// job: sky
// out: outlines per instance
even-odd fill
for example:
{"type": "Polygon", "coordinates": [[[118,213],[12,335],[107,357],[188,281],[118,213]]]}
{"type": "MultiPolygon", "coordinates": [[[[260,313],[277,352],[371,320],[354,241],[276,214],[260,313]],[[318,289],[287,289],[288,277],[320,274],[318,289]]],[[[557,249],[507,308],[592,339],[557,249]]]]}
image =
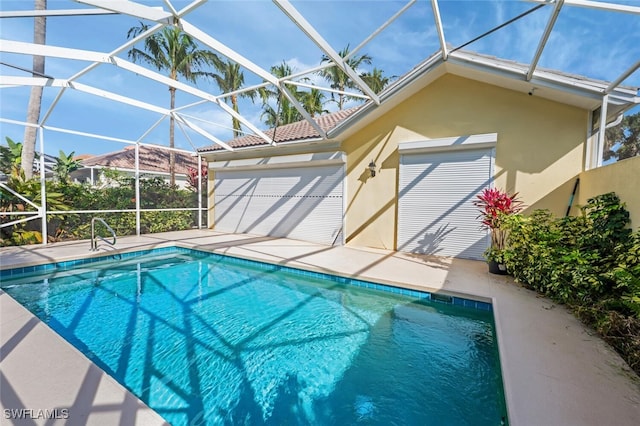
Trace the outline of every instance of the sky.
{"type": "MultiPolygon", "coordinates": [[[[297,72],[320,65],[322,51],[310,40],[270,1],[209,1],[183,18],[264,69],[286,62],[297,72]]],[[[565,5],[539,62],[539,66],[607,81],[613,80],[640,59],[640,15],[581,8],[565,5]]],[[[53,127],[135,141],[168,145],[168,120],[163,120],[154,130],[148,131],[162,116],[92,95],[72,90],[65,90],[54,108],[49,109],[61,90],[56,88],[44,88],[42,116],[50,111],[46,124],[53,127]]],[[[421,0],[416,3],[359,52],[373,57],[373,64],[357,71],[367,71],[375,66],[392,78],[403,75],[440,48],[430,1],[421,0]]],[[[405,1],[306,1],[292,1],[294,6],[337,52],[348,45],[353,49],[405,5],[405,1]]],[[[140,24],[136,18],[118,15],[47,17],[47,44],[101,52],[112,52],[126,42],[128,29],[140,24]]],[[[447,43],[456,47],[537,5],[531,1],[498,0],[440,1],[439,6],[447,43]]],[[[464,49],[525,63],[531,60],[553,8],[547,6],[470,45],[464,49]]],[[[163,107],[169,108],[169,92],[165,86],[111,65],[103,64],[76,80],[81,83],[163,107]]],[[[120,150],[124,147],[122,143],[45,130],[45,152],[56,156],[60,150],[77,154],[96,154],[120,150]]],[[[200,104],[183,110],[190,119],[223,141],[231,140],[231,118],[216,105],[200,104]]],[[[30,89],[22,87],[2,87],[0,91],[0,117],[25,122],[30,89]]],[[[0,37],[5,40],[29,42],[33,41],[33,18],[1,18],[0,37]]],[[[47,58],[45,74],[66,80],[87,66],[90,62],[47,58]]],[[[31,68],[31,57],[27,55],[0,53],[0,70],[0,76],[28,76],[25,72],[14,67],[31,68]]],[[[191,131],[184,132],[176,128],[176,147],[188,150],[210,145],[210,141],[191,131]]],[[[239,111],[259,128],[263,129],[260,103],[241,98],[239,111]]],[[[1,144],[7,136],[16,141],[23,141],[24,126],[0,122],[1,144]]],[[[33,9],[33,0],[3,0],[0,4],[1,12],[33,9]]],[[[84,9],[90,7],[68,0],[48,0],[48,9],[84,9]]],[[[213,82],[201,79],[197,84],[198,89],[217,95],[221,92],[213,82]]],[[[262,78],[244,69],[246,86],[262,83],[262,78]]],[[[640,69],[622,83],[627,86],[640,87],[640,69]]],[[[189,105],[198,99],[178,92],[177,106],[189,105]]],[[[163,0],[139,0],[142,5],[167,8],[163,0]]],[[[185,0],[169,0],[178,11],[191,3],[185,0]]],[[[620,4],[640,6],[640,1],[616,1],[620,4]]],[[[310,80],[315,84],[325,84],[320,77],[313,75],[310,80]]],[[[336,109],[335,103],[328,102],[325,107],[331,111],[336,109]]],[[[127,60],[126,49],[119,57],[127,60]]]]}

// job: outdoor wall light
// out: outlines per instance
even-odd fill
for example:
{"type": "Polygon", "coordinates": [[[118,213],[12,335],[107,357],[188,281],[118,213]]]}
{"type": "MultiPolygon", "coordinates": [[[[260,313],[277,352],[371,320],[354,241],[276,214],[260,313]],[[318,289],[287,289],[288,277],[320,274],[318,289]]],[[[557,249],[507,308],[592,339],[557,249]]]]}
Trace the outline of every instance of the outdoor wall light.
{"type": "Polygon", "coordinates": [[[372,178],[376,176],[376,165],[374,161],[373,160],[369,163],[368,167],[370,174],[372,178]]]}

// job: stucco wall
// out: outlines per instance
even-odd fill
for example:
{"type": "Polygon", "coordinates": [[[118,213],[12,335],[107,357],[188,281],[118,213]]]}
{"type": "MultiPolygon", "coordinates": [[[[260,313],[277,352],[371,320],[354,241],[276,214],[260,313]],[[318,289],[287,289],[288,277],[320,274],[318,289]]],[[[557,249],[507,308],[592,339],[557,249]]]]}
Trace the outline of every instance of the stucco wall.
{"type": "Polygon", "coordinates": [[[575,179],[583,169],[583,143],[586,137],[588,111],[448,74],[438,79],[373,123],[344,141],[342,147],[347,156],[346,242],[350,245],[395,249],[397,244],[397,194],[399,155],[397,149],[399,142],[488,133],[497,133],[495,172],[496,186],[514,192],[518,192],[529,209],[548,208],[558,215],[564,215],[575,179]],[[372,179],[368,176],[367,166],[372,159],[378,167],[378,175],[372,179]]]}
{"type": "Polygon", "coordinates": [[[577,200],[579,205],[585,205],[588,199],[594,196],[610,192],[615,192],[625,204],[630,213],[631,225],[632,229],[640,229],[640,157],[636,157],[627,159],[605,166],[587,171],[580,174],[580,182],[577,200]]]}

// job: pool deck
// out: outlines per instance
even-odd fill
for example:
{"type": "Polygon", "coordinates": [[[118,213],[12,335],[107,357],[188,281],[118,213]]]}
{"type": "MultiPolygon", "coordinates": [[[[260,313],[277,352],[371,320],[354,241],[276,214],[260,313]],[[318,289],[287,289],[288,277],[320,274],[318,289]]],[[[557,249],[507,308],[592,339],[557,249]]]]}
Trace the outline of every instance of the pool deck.
{"type": "MultiPolygon", "coordinates": [[[[120,238],[115,246],[119,252],[176,245],[307,269],[430,291],[470,295],[493,302],[510,425],[595,425],[637,426],[640,418],[640,380],[611,348],[586,328],[564,308],[514,283],[510,277],[490,275],[484,262],[413,255],[375,249],[324,246],[300,241],[236,234],[226,234],[205,230],[188,231],[120,238]]],[[[59,418],[68,410],[69,420],[8,420],[14,424],[123,425],[165,425],[164,420],[6,294],[0,291],[0,415],[5,422],[7,409],[58,409],[59,418]]],[[[113,248],[101,244],[98,253],[89,252],[89,241],[79,241],[37,246],[0,248],[0,268],[5,269],[114,253],[113,248]]]]}

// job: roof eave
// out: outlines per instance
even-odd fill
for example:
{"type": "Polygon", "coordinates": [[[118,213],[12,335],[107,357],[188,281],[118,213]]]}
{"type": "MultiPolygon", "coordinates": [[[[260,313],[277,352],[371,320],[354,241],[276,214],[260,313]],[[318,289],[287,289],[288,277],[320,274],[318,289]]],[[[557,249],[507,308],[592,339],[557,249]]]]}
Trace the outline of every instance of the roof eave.
{"type": "Polygon", "coordinates": [[[315,146],[322,145],[328,149],[339,148],[340,142],[332,138],[326,139],[320,137],[278,142],[277,146],[266,144],[241,147],[235,148],[233,152],[225,150],[218,150],[212,151],[200,152],[198,153],[208,161],[213,158],[223,158],[228,156],[235,158],[245,156],[253,156],[265,154],[269,155],[271,152],[280,154],[307,150],[308,146],[315,146]]]}
{"type": "MultiPolygon", "coordinates": [[[[537,69],[530,80],[526,81],[526,67],[514,62],[501,60],[496,58],[488,58],[481,55],[467,52],[455,52],[452,60],[448,61],[447,67],[452,69],[463,67],[469,72],[478,72],[498,78],[504,78],[511,82],[506,85],[519,86],[519,90],[526,92],[532,88],[545,90],[556,94],[548,97],[549,99],[590,110],[596,109],[601,104],[610,83],[578,76],[566,75],[543,69],[537,69]]],[[[610,91],[608,98],[609,108],[608,120],[614,120],[620,113],[632,108],[638,104],[637,88],[618,86],[610,91]]],[[[535,94],[542,95],[541,91],[535,94]]]]}
{"type": "MultiPolygon", "coordinates": [[[[578,93],[585,97],[596,98],[601,99],[604,95],[609,83],[585,78],[575,78],[546,70],[536,69],[529,83],[533,85],[537,82],[549,85],[555,85],[552,88],[578,93]]],[[[461,65],[481,71],[496,74],[500,74],[506,78],[526,82],[526,69],[506,61],[492,60],[476,54],[458,51],[450,54],[448,64],[454,64],[461,65]]],[[[621,97],[632,97],[636,95],[637,89],[629,87],[619,86],[611,92],[621,97]]]]}
{"type": "MultiPolygon", "coordinates": [[[[527,67],[522,68],[513,63],[497,59],[490,59],[481,55],[462,51],[457,51],[449,54],[447,61],[443,60],[442,55],[438,52],[417,66],[411,71],[379,94],[382,106],[392,98],[426,74],[436,72],[443,64],[448,72],[454,73],[452,68],[459,67],[520,83],[525,87],[542,87],[586,99],[591,106],[583,108],[595,108],[597,103],[601,102],[609,83],[588,79],[571,77],[539,69],[534,72],[531,81],[526,81],[527,67]]],[[[609,95],[609,103],[617,108],[612,108],[613,115],[618,115],[621,111],[625,111],[640,103],[636,88],[617,86],[609,95]]],[[[328,132],[328,136],[335,138],[348,130],[374,110],[381,107],[372,102],[367,102],[357,111],[328,132]]]]}

